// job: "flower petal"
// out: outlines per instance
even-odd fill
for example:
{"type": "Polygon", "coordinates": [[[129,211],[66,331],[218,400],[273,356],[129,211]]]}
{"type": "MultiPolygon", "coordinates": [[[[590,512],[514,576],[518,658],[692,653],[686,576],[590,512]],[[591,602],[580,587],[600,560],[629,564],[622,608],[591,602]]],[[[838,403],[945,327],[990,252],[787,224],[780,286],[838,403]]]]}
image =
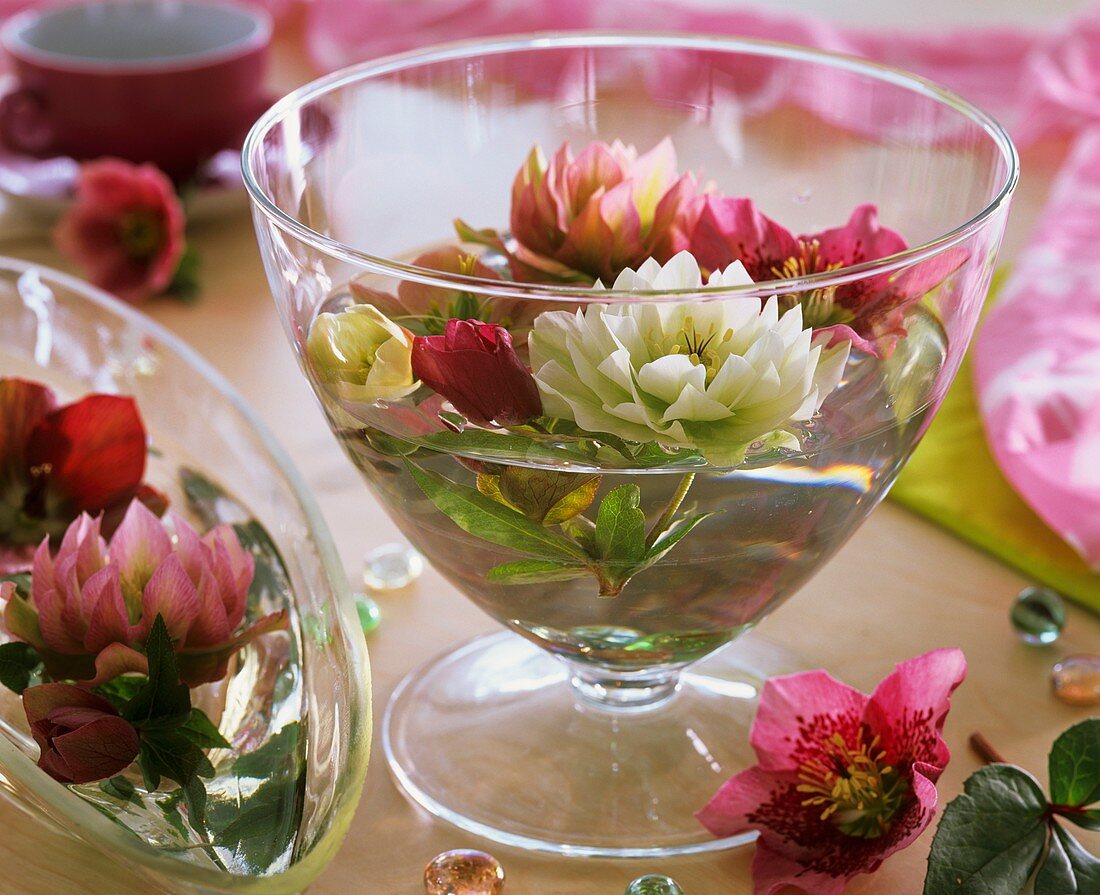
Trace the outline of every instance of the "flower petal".
{"type": "Polygon", "coordinates": [[[26,443],[35,426],[56,407],[56,399],[52,390],[42,384],[14,377],[2,377],[0,381],[0,481],[14,475],[22,475],[25,468],[24,452],[26,443]]]}
{"type": "Polygon", "coordinates": [[[98,511],[136,493],[144,473],[146,458],[146,434],[133,399],[109,395],[89,395],[83,399],[54,411],[40,421],[28,438],[25,460],[28,468],[48,468],[49,487],[66,499],[73,511],[98,511]]]}
{"type": "Polygon", "coordinates": [[[171,538],[161,521],[139,501],[132,501],[120,526],[111,539],[109,551],[110,560],[118,565],[128,599],[132,599],[131,594],[140,594],[155,571],[173,552],[171,538]]]}
{"type": "Polygon", "coordinates": [[[158,614],[162,616],[173,641],[183,641],[200,610],[200,603],[197,588],[188,576],[177,556],[173,554],[163,560],[149,579],[142,594],[141,621],[131,632],[135,639],[145,640],[158,614]]]}
{"type": "Polygon", "coordinates": [[[88,686],[98,686],[125,674],[148,674],[148,661],[145,655],[133,648],[120,643],[112,643],[103,650],[96,656],[94,666],[95,675],[90,680],[83,682],[88,686]]]}
{"type": "Polygon", "coordinates": [[[898,664],[897,669],[882,681],[871,696],[865,711],[865,719],[870,729],[881,738],[882,748],[886,750],[890,761],[898,764],[911,761],[925,763],[931,780],[935,781],[951,755],[941,735],[945,719],[950,706],[950,695],[964,680],[967,668],[965,656],[960,649],[938,649],[898,664]]]}
{"type": "Polygon", "coordinates": [[[68,772],[69,783],[88,783],[114,776],[129,766],[137,756],[140,744],[137,732],[129,723],[114,713],[112,708],[112,715],[102,715],[96,720],[85,723],[71,732],[54,737],[52,745],[64,762],[68,772]]]}
{"type": "Polygon", "coordinates": [[[868,698],[865,694],[837,680],[824,671],[818,670],[768,679],[764,684],[750,739],[762,768],[771,771],[795,770],[807,760],[820,755],[822,742],[838,732],[848,743],[856,742],[868,698]]]}

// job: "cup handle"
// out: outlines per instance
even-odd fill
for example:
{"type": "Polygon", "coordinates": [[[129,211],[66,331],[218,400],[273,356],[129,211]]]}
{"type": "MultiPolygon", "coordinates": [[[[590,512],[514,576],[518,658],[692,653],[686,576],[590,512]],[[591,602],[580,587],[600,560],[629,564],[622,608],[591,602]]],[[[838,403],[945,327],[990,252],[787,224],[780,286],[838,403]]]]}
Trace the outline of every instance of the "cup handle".
{"type": "Polygon", "coordinates": [[[28,88],[18,88],[0,97],[0,140],[10,149],[16,152],[34,155],[46,155],[55,143],[54,129],[51,122],[46,101],[38,92],[28,88]]]}

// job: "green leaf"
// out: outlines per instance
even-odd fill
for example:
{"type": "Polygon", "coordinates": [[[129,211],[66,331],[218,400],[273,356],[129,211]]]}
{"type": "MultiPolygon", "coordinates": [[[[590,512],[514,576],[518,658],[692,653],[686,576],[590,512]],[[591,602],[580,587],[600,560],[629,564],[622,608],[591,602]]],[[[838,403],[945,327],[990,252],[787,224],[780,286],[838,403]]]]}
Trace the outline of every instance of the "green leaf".
{"type": "Polygon", "coordinates": [[[130,803],[142,808],[143,803],[136,790],[134,784],[124,777],[117,776],[99,783],[99,789],[109,796],[125,803],[130,803]]]}
{"type": "Polygon", "coordinates": [[[507,434],[471,428],[461,432],[443,431],[418,437],[416,442],[446,453],[464,453],[472,456],[489,454],[502,461],[514,461],[525,462],[539,460],[571,461],[591,466],[595,461],[594,450],[585,450],[582,445],[549,443],[529,436],[514,434],[507,434]]]}
{"type": "Polygon", "coordinates": [[[1081,722],[1063,732],[1054,743],[1050,752],[1048,765],[1052,803],[1074,807],[1090,805],[1100,799],[1100,718],[1093,718],[1081,722]]]}
{"type": "Polygon", "coordinates": [[[665,555],[700,523],[713,514],[708,512],[677,520],[664,532],[659,536],[650,548],[645,557],[647,565],[654,563],[665,555]]]}
{"type": "Polygon", "coordinates": [[[1100,895],[1100,860],[1085,851],[1072,835],[1057,824],[1052,824],[1053,831],[1047,855],[1035,879],[1034,895],[1100,895]]]}
{"type": "Polygon", "coordinates": [[[587,567],[580,563],[552,560],[520,560],[499,565],[490,569],[486,576],[488,581],[504,585],[523,584],[567,580],[583,577],[588,573],[587,567]]]}
{"type": "Polygon", "coordinates": [[[562,530],[570,537],[577,541],[588,555],[594,556],[596,551],[595,542],[595,524],[585,516],[577,516],[561,523],[562,530]]]}
{"type": "Polygon", "coordinates": [[[123,717],[138,727],[148,726],[162,728],[178,727],[186,721],[191,711],[189,688],[180,682],[178,668],[169,632],[162,616],[158,613],[146,642],[146,652],[149,668],[148,678],[122,712],[123,717]]]}
{"type": "Polygon", "coordinates": [[[573,473],[560,471],[516,466],[505,467],[497,479],[497,486],[502,498],[534,521],[547,525],[558,524],[583,512],[593,501],[601,480],[599,475],[573,473]]]}
{"type": "Polygon", "coordinates": [[[982,768],[969,777],[964,785],[964,792],[947,805],[932,843],[923,895],[1017,895],[1024,887],[1037,865],[1046,841],[1046,798],[1034,778],[1019,768],[998,764],[982,768]]]}
{"type": "MultiPolygon", "coordinates": [[[[39,677],[42,664],[41,657],[32,645],[19,641],[14,641],[0,645],[0,684],[19,695],[30,686],[32,679],[39,677]]],[[[22,599],[17,596],[12,599],[22,599]]]]}
{"type": "Polygon", "coordinates": [[[540,557],[585,559],[585,554],[578,545],[507,507],[473,489],[456,483],[406,460],[406,467],[420,488],[436,507],[465,531],[487,541],[540,557]]]}
{"type": "Polygon", "coordinates": [[[201,749],[226,748],[232,748],[231,744],[223,737],[218,729],[204,712],[197,708],[192,708],[190,715],[185,723],[179,727],[179,732],[201,749]]]}
{"type": "Polygon", "coordinates": [[[646,554],[645,535],[645,516],[639,508],[641,495],[638,485],[629,484],[616,487],[603,498],[598,509],[595,533],[595,544],[597,556],[606,562],[618,565],[632,566],[640,562],[646,554]]]}
{"type": "Polygon", "coordinates": [[[285,725],[261,746],[240,756],[233,766],[234,773],[239,777],[253,777],[262,779],[271,775],[273,768],[284,762],[297,761],[295,757],[300,747],[300,722],[295,721],[285,725]]]}
{"type": "Polygon", "coordinates": [[[1060,816],[1080,827],[1094,831],[1100,831],[1100,809],[1092,809],[1072,812],[1058,812],[1060,816]]]}

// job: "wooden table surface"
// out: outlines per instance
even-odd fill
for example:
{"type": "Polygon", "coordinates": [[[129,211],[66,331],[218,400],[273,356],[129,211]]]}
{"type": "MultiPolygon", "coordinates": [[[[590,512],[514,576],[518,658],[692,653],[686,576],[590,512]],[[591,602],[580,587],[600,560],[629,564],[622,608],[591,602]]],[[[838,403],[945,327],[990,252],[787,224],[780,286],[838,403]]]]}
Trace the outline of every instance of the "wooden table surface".
{"type": "MultiPolygon", "coordinates": [[[[938,646],[961,646],[970,661],[969,679],[957,693],[945,733],[954,757],[940,784],[941,800],[951,799],[979,763],[966,747],[967,735],[980,729],[1009,758],[1045,778],[1045,753],[1054,735],[1089,713],[1057,702],[1050,693],[1049,667],[1061,654],[1100,649],[1100,619],[1073,608],[1062,640],[1043,650],[1018,643],[1007,621],[1008,606],[1026,579],[918,518],[888,503],[878,509],[844,549],[806,587],[760,626],[759,634],[800,655],[806,668],[824,667],[853,685],[868,689],[900,660],[938,646]]],[[[293,361],[275,315],[246,213],[206,225],[193,239],[203,258],[204,297],[196,308],[161,301],[148,306],[149,313],[193,345],[238,387],[285,445],[319,498],[353,582],[369,548],[396,538],[396,530],[368,494],[330,434],[293,361]]],[[[535,857],[489,844],[439,822],[407,803],[391,781],[376,737],[364,798],[342,851],[310,890],[313,895],[417,895],[424,863],[441,850],[474,846],[494,851],[506,867],[510,895],[618,895],[632,878],[647,872],[668,873],[691,895],[749,894],[751,847],[714,855],[678,859],[619,862],[535,857]]],[[[451,645],[495,626],[431,570],[405,591],[380,596],[383,624],[369,638],[377,719],[393,687],[414,666],[451,645]]],[[[151,886],[97,852],[34,823],[0,801],[0,891],[6,895],[136,895],[152,892],[151,886]]],[[[875,876],[858,878],[847,891],[854,895],[920,893],[931,829],[915,845],[888,860],[875,876]]],[[[1018,244],[1045,186],[1042,172],[1026,175],[1009,245],[1018,244]]],[[[0,244],[2,252],[64,267],[41,238],[0,244]]],[[[301,65],[282,59],[280,85],[301,79],[301,65]]],[[[788,0],[791,9],[833,8],[815,0],[788,0]]],[[[1009,10],[1026,16],[1024,3],[1011,0],[1009,10]]],[[[1046,7],[1073,8],[1077,3],[1065,0],[1046,7]]],[[[966,470],[945,470],[944,475],[964,475],[966,470]]]]}

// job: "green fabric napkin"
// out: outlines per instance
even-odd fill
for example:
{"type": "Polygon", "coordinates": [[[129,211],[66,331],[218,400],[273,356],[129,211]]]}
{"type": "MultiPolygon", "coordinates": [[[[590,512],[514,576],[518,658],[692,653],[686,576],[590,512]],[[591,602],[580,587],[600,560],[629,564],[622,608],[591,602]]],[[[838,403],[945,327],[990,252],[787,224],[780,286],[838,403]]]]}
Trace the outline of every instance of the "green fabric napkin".
{"type": "Polygon", "coordinates": [[[891,491],[891,498],[978,546],[1042,584],[1050,586],[1096,613],[1100,613],[1100,577],[1030,509],[1001,473],[987,445],[978,410],[968,356],[931,427],[891,491]]]}

